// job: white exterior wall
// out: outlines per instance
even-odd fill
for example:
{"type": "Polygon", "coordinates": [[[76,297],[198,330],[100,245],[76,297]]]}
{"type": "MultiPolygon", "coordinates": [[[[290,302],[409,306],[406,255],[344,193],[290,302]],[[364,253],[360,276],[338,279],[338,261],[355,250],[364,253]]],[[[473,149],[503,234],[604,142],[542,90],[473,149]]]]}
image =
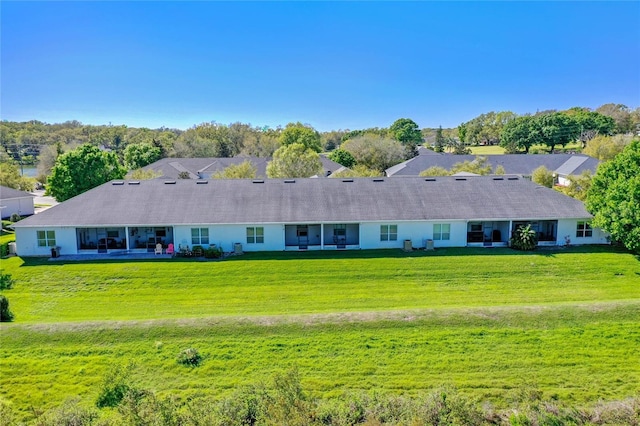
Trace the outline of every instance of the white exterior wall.
{"type": "Polygon", "coordinates": [[[192,246],[191,239],[191,228],[208,228],[210,245],[214,244],[219,248],[226,252],[233,252],[235,243],[241,243],[244,251],[281,251],[285,250],[284,234],[285,235],[284,225],[280,224],[247,224],[245,225],[183,225],[174,227],[174,242],[176,249],[181,245],[187,245],[192,246]],[[264,227],[264,243],[258,244],[247,244],[246,227],[264,227]]]}
{"type": "Polygon", "coordinates": [[[583,221],[586,219],[566,219],[558,221],[557,245],[566,245],[565,237],[569,236],[571,246],[572,245],[595,244],[609,244],[609,234],[598,228],[593,228],[592,233],[592,237],[576,237],[577,225],[577,221],[583,221]]]}
{"type": "Polygon", "coordinates": [[[76,227],[45,227],[43,228],[16,228],[16,248],[18,256],[51,256],[51,247],[38,247],[37,231],[55,231],[55,236],[56,246],[60,248],[60,255],[78,254],[77,246],[76,227]]]}
{"type": "Polygon", "coordinates": [[[23,197],[25,198],[20,198],[4,199],[0,201],[0,213],[3,219],[8,218],[13,214],[16,213],[22,216],[34,215],[34,204],[33,197],[23,197]]]}
{"type": "Polygon", "coordinates": [[[365,249],[396,248],[403,248],[404,240],[411,240],[413,248],[424,248],[427,239],[433,239],[433,224],[450,224],[450,240],[434,240],[434,247],[463,247],[467,245],[467,221],[454,221],[440,220],[442,221],[416,222],[397,222],[391,221],[368,223],[364,223],[360,225],[360,248],[365,249]],[[380,225],[398,225],[398,236],[396,241],[380,241],[380,225]]]}

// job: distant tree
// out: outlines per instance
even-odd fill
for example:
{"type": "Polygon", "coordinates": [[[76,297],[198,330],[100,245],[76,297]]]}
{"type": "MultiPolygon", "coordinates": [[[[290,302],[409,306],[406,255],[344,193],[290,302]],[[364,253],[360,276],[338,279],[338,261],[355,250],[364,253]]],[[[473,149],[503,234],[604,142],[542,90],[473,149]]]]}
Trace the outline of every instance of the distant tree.
{"type": "Polygon", "coordinates": [[[453,138],[449,137],[445,139],[445,145],[449,151],[451,153],[455,155],[467,155],[471,154],[471,149],[467,148],[464,143],[453,138]]]}
{"type": "Polygon", "coordinates": [[[542,137],[540,129],[537,123],[537,118],[533,116],[520,116],[506,123],[501,132],[501,140],[500,145],[509,153],[515,153],[521,150],[528,152],[532,145],[538,144],[542,142],[542,137]]]}
{"type": "Polygon", "coordinates": [[[191,179],[191,174],[187,171],[181,171],[178,175],[178,179],[191,179]]]}
{"type": "Polygon", "coordinates": [[[450,171],[442,167],[438,166],[432,166],[420,172],[419,176],[447,176],[452,175],[450,171]]]}
{"type": "Polygon", "coordinates": [[[405,148],[405,159],[414,158],[417,154],[417,146],[422,144],[423,141],[421,132],[418,126],[413,120],[406,118],[401,118],[397,120],[390,126],[389,131],[393,138],[401,143],[405,148]]]}
{"type": "Polygon", "coordinates": [[[356,163],[355,159],[351,153],[343,149],[337,149],[332,151],[328,158],[335,162],[340,164],[345,167],[349,168],[353,167],[356,163]]]}
{"type": "Polygon", "coordinates": [[[615,123],[615,133],[631,133],[634,129],[632,111],[626,105],[620,104],[609,103],[601,106],[596,109],[596,112],[612,118],[615,123]]]}
{"type": "Polygon", "coordinates": [[[458,126],[457,131],[458,129],[458,137],[460,141],[464,143],[466,140],[467,129],[467,125],[466,123],[462,123],[458,126]]]}
{"type": "Polygon", "coordinates": [[[275,130],[268,130],[264,131],[255,131],[247,135],[246,135],[241,153],[242,155],[260,157],[271,157],[276,150],[281,146],[279,140],[278,141],[279,135],[275,130]]]}
{"type": "Polygon", "coordinates": [[[444,152],[445,143],[445,139],[443,135],[442,126],[439,126],[439,127],[436,132],[435,141],[435,152],[441,153],[444,152]]]}
{"type": "Polygon", "coordinates": [[[577,140],[580,134],[580,127],[578,121],[570,115],[562,112],[556,112],[535,117],[536,123],[539,127],[543,143],[549,147],[549,151],[553,152],[556,146],[560,145],[564,147],[567,143],[577,140]]]}
{"type": "Polygon", "coordinates": [[[356,137],[347,141],[342,144],[341,148],[349,152],[355,159],[357,164],[381,172],[392,166],[401,162],[404,160],[404,148],[398,141],[372,134],[365,135],[356,137]]]}
{"type": "Polygon", "coordinates": [[[229,166],[223,170],[215,173],[212,176],[212,178],[217,179],[245,179],[243,178],[251,179],[256,177],[257,173],[257,169],[248,159],[238,164],[234,164],[229,166]]]}
{"type": "Polygon", "coordinates": [[[608,232],[615,241],[620,241],[631,251],[640,252],[640,140],[635,139],[624,150],[611,161],[601,164],[592,180],[590,188],[587,193],[586,204],[587,209],[594,215],[593,226],[601,228],[608,232]]]}
{"type": "Polygon", "coordinates": [[[623,151],[624,147],[630,143],[633,138],[631,135],[618,134],[613,136],[607,136],[599,135],[587,142],[586,146],[583,150],[582,153],[598,159],[602,161],[607,161],[613,159],[618,154],[623,151]]]}
{"type": "Polygon", "coordinates": [[[136,180],[150,180],[162,176],[162,173],[149,169],[144,169],[140,168],[129,172],[126,176],[127,179],[136,180]]]}
{"type": "Polygon", "coordinates": [[[544,166],[537,167],[532,173],[532,181],[542,186],[550,188],[554,186],[554,180],[553,172],[544,166]]]}
{"type": "Polygon", "coordinates": [[[506,174],[506,170],[505,169],[502,165],[499,165],[495,168],[494,173],[496,175],[504,175],[506,174]]]}
{"type": "Polygon", "coordinates": [[[47,192],[61,202],[80,194],[88,190],[114,179],[122,179],[126,174],[127,170],[119,164],[118,159],[115,153],[102,151],[93,145],[85,144],[76,149],[62,155],[57,160],[48,179],[47,192]]]}
{"type": "Polygon", "coordinates": [[[339,147],[342,141],[342,137],[344,136],[346,132],[341,130],[335,131],[325,132],[321,134],[322,142],[323,147],[325,151],[332,151],[339,147]]]}
{"type": "Polygon", "coordinates": [[[318,153],[322,151],[322,143],[320,134],[310,126],[304,125],[299,122],[295,123],[289,123],[281,133],[279,139],[281,145],[286,146],[294,144],[301,144],[307,148],[312,150],[318,153]]]}
{"type": "Polygon", "coordinates": [[[24,191],[32,191],[35,183],[33,179],[21,176],[18,165],[9,157],[4,149],[0,147],[0,185],[11,188],[24,191]]]}
{"type": "Polygon", "coordinates": [[[383,173],[377,170],[370,169],[363,165],[356,165],[352,168],[336,172],[330,175],[330,178],[342,178],[365,177],[376,177],[383,176],[383,173]]]}
{"type": "Polygon", "coordinates": [[[322,165],[318,153],[312,149],[300,143],[294,143],[289,145],[284,145],[274,152],[273,159],[267,166],[267,176],[270,178],[301,178],[310,177],[322,173],[322,165]]]}
{"type": "Polygon", "coordinates": [[[495,112],[491,112],[481,114],[458,128],[461,142],[466,144],[481,145],[494,145],[500,143],[502,130],[505,125],[516,117],[514,113],[509,111],[495,112]]]}
{"type": "Polygon", "coordinates": [[[579,134],[578,138],[582,143],[583,147],[590,140],[599,135],[609,135],[613,134],[616,126],[614,119],[608,116],[583,108],[575,107],[564,112],[571,117],[579,128],[579,134]]]}
{"type": "Polygon", "coordinates": [[[461,172],[465,172],[472,173],[480,175],[486,175],[491,174],[492,170],[491,166],[488,162],[487,158],[482,156],[478,156],[472,161],[466,161],[457,163],[453,165],[450,171],[451,174],[455,174],[461,172]]]}
{"type": "Polygon", "coordinates": [[[128,144],[124,150],[124,165],[129,170],[134,170],[143,167],[161,159],[162,150],[151,143],[142,143],[138,144],[128,144]]]}

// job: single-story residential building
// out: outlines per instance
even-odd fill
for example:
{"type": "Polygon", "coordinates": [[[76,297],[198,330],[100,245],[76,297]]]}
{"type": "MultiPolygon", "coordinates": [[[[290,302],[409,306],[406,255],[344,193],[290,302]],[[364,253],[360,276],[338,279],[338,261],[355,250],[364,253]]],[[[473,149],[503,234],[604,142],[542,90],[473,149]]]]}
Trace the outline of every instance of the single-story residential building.
{"type": "MultiPolygon", "coordinates": [[[[541,166],[543,166],[555,174],[557,185],[566,186],[570,184],[568,177],[572,175],[576,176],[581,174],[585,171],[595,174],[600,161],[590,156],[579,154],[505,154],[503,155],[483,155],[494,172],[500,166],[504,167],[505,174],[512,174],[522,176],[531,176],[534,170],[541,166]]],[[[455,164],[467,161],[473,161],[480,156],[470,155],[457,155],[445,153],[436,153],[427,149],[421,149],[418,156],[391,167],[385,171],[386,176],[419,176],[422,171],[435,166],[450,170],[455,164]]]]}
{"type": "MultiPolygon", "coordinates": [[[[220,158],[164,158],[157,161],[144,167],[143,170],[151,170],[160,174],[160,178],[169,179],[183,179],[187,177],[191,179],[210,179],[216,173],[221,172],[230,166],[234,165],[238,165],[247,160],[256,168],[256,178],[267,178],[266,171],[268,163],[273,159],[270,157],[264,157],[236,156],[238,157],[220,158]]],[[[323,170],[321,177],[331,176],[331,174],[345,169],[343,166],[329,159],[325,156],[321,154],[320,158],[323,170]]]]}
{"type": "Polygon", "coordinates": [[[234,251],[239,243],[244,251],[404,248],[408,243],[412,248],[482,246],[506,246],[513,230],[529,223],[538,235],[540,245],[591,244],[607,244],[607,233],[590,226],[591,217],[582,202],[518,177],[479,177],[436,177],[325,179],[153,180],[141,181],[114,181],[107,183],[15,224],[17,251],[20,256],[49,256],[52,247],[59,247],[62,254],[153,251],[157,244],[180,246],[216,246],[227,252],[234,251]]]}
{"type": "Polygon", "coordinates": [[[34,199],[35,195],[26,192],[3,186],[0,186],[0,214],[2,219],[10,218],[13,214],[17,214],[21,216],[29,216],[34,214],[34,199]]]}

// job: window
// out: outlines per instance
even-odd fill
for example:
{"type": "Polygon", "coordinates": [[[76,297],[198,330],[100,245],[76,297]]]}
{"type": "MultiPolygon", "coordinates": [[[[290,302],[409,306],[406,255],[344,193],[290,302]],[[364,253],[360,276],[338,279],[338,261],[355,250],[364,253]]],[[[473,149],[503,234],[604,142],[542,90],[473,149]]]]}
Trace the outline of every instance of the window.
{"type": "Polygon", "coordinates": [[[56,245],[55,232],[56,231],[50,230],[45,231],[40,229],[37,233],[37,241],[38,247],[52,247],[56,245]]]}
{"type": "Polygon", "coordinates": [[[397,225],[381,225],[380,228],[380,240],[383,241],[396,241],[397,239],[397,225]]]}
{"type": "Polygon", "coordinates": [[[209,232],[208,228],[192,228],[191,231],[192,245],[209,245],[209,232]]]}
{"type": "Polygon", "coordinates": [[[264,243],[264,227],[247,227],[246,230],[247,240],[247,244],[259,244],[264,243]]]}
{"type": "Polygon", "coordinates": [[[592,237],[592,230],[590,222],[586,221],[578,221],[577,224],[577,228],[576,237],[580,238],[591,237],[592,237]]]}
{"type": "Polygon", "coordinates": [[[433,239],[436,240],[450,240],[450,224],[434,224],[433,227],[433,239]]]}
{"type": "Polygon", "coordinates": [[[336,224],[335,226],[334,224],[334,228],[333,232],[334,236],[342,236],[342,237],[346,236],[346,224],[336,224]]]}

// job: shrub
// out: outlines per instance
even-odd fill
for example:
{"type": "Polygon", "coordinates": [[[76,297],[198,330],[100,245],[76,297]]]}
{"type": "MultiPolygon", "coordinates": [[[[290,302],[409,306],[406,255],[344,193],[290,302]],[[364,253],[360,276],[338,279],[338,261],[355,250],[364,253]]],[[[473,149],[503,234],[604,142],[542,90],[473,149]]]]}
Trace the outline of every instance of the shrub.
{"type": "Polygon", "coordinates": [[[10,274],[2,274],[4,273],[0,274],[0,290],[5,290],[10,289],[14,286],[12,285],[16,282],[13,279],[10,274]]]}
{"type": "Polygon", "coordinates": [[[130,383],[130,374],[134,364],[130,364],[127,366],[117,365],[106,374],[95,405],[99,408],[108,407],[114,407],[118,406],[128,392],[132,389],[130,383]]]}
{"type": "Polygon", "coordinates": [[[94,422],[99,416],[98,412],[94,409],[82,406],[78,398],[66,400],[62,406],[49,410],[37,418],[36,423],[38,425],[56,425],[79,426],[88,426],[96,423],[94,422]]]}
{"type": "Polygon", "coordinates": [[[209,259],[216,258],[221,258],[223,254],[223,252],[220,248],[213,246],[212,246],[204,250],[204,257],[209,259]]]}
{"type": "Polygon", "coordinates": [[[0,244],[0,257],[7,257],[9,254],[9,242],[5,242],[5,243],[0,244]]]}
{"type": "Polygon", "coordinates": [[[14,318],[14,314],[10,311],[9,306],[9,301],[4,295],[0,295],[0,322],[11,322],[14,318]]]}
{"type": "Polygon", "coordinates": [[[19,214],[15,213],[13,213],[10,217],[10,221],[15,223],[21,220],[21,216],[19,214]]]}
{"type": "Polygon", "coordinates": [[[530,224],[525,226],[521,226],[516,229],[510,241],[511,247],[518,250],[528,251],[536,249],[537,244],[537,236],[535,231],[531,229],[530,224]]]}
{"type": "Polygon", "coordinates": [[[190,366],[194,367],[199,366],[202,360],[202,357],[196,349],[192,348],[187,348],[180,352],[177,359],[178,363],[186,366],[190,366]]]}

